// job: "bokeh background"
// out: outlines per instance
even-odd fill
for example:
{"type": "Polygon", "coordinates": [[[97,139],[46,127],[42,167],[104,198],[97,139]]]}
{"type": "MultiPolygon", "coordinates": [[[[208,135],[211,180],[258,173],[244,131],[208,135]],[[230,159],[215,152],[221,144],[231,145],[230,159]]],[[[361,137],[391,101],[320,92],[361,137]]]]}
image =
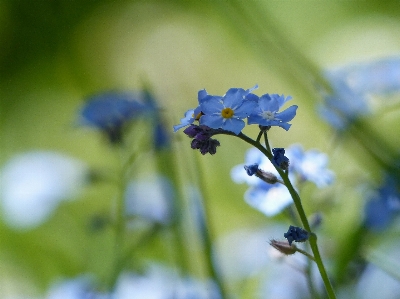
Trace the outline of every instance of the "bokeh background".
{"type": "MultiPolygon", "coordinates": [[[[0,225],[0,298],[51,298],[51,287],[57,282],[87,275],[102,283],[112,269],[114,233],[106,224],[116,190],[113,185],[97,177],[112,172],[119,160],[115,150],[99,132],[79,125],[79,113],[86,100],[94,95],[111,90],[136,92],[149,87],[158,104],[175,153],[175,160],[168,166],[176,169],[184,185],[200,188],[206,200],[207,216],[214,257],[218,264],[228,293],[234,298],[276,298],[277,289],[282,298],[296,298],[286,286],[292,274],[297,282],[303,278],[289,263],[271,256],[269,239],[281,239],[289,223],[284,215],[268,217],[246,204],[242,197],[248,186],[233,183],[229,174],[235,165],[244,163],[244,154],[250,145],[230,136],[221,136],[217,154],[203,156],[190,148],[190,140],[181,132],[173,133],[172,125],[178,123],[186,110],[197,105],[197,91],[204,88],[211,94],[223,95],[230,87],[250,88],[258,83],[256,94],[275,93],[290,95],[299,108],[290,130],[274,129],[269,134],[272,145],[280,148],[299,142],[306,149],[316,148],[329,155],[329,168],[335,172],[335,183],[323,190],[308,185],[301,191],[304,205],[309,214],[320,212],[323,220],[318,232],[322,252],[341,298],[400,298],[399,261],[391,258],[398,253],[400,222],[395,220],[378,232],[362,232],[362,243],[360,233],[367,196],[382,184],[387,165],[375,158],[388,155],[385,151],[398,152],[399,98],[396,92],[371,97],[369,104],[372,112],[363,118],[357,130],[374,133],[362,141],[352,135],[352,130],[337,131],[318,114],[318,105],[324,102],[324,92],[332,92],[332,83],[324,74],[328,70],[400,57],[400,5],[398,1],[173,1],[98,0],[94,1],[37,1],[1,0],[0,5],[0,167],[4,175],[12,160],[34,153],[59,154],[92,173],[90,178],[77,175],[64,191],[68,199],[55,206],[42,223],[34,226],[15,224],[8,213],[5,197],[12,183],[2,176],[0,195],[2,214],[0,225]],[[382,283],[386,283],[388,293],[382,292],[382,283]]],[[[170,242],[172,233],[165,230],[139,248],[126,268],[138,274],[152,267],[176,267],[175,246],[170,242]]],[[[181,210],[188,227],[185,237],[190,262],[187,271],[197,279],[209,279],[199,230],[189,210],[181,210]]],[[[135,169],[132,176],[144,183],[153,181],[157,171],[155,154],[147,154],[135,169]]],[[[14,187],[26,193],[51,179],[46,177],[40,181],[41,165],[30,165],[25,168],[37,176],[37,181],[27,179],[14,187]]],[[[151,187],[141,186],[143,200],[156,195],[150,195],[151,187]]],[[[22,203],[28,214],[37,208],[35,204],[22,203]]],[[[249,127],[244,132],[255,138],[258,129],[249,127]]],[[[125,298],[164,298],[160,297],[135,297],[133,289],[125,298]]],[[[310,298],[306,291],[295,295],[299,298],[310,298]]],[[[400,91],[400,75],[394,81],[400,91]]],[[[399,168],[391,159],[391,170],[399,168]]],[[[150,131],[143,125],[142,134],[150,131]]],[[[65,295],[53,298],[74,298],[65,295]]]]}

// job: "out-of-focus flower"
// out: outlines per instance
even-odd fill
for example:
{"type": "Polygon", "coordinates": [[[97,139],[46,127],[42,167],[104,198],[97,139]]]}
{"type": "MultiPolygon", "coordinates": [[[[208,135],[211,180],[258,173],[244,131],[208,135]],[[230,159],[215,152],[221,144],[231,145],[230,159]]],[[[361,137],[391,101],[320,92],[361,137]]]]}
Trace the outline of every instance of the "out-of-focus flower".
{"type": "Polygon", "coordinates": [[[295,117],[298,106],[296,105],[291,106],[282,112],[278,112],[281,107],[288,101],[292,98],[290,96],[286,98],[282,95],[274,94],[270,95],[266,94],[259,98],[258,102],[258,106],[251,114],[248,119],[248,124],[258,124],[262,126],[278,126],[288,131],[291,125],[287,123],[295,117]]]}
{"type": "Polygon", "coordinates": [[[366,227],[370,229],[375,231],[379,231],[385,229],[390,223],[394,216],[400,212],[400,193],[397,187],[396,182],[393,178],[387,176],[384,181],[381,187],[376,190],[366,204],[365,209],[365,216],[364,223],[366,227]]]}
{"type": "Polygon", "coordinates": [[[1,171],[0,188],[0,196],[4,221],[11,227],[22,229],[33,228],[43,223],[57,207],[61,201],[74,198],[87,181],[89,173],[87,166],[82,162],[62,154],[54,152],[37,151],[16,155],[4,165],[1,171]]]}
{"type": "Polygon", "coordinates": [[[49,289],[45,297],[47,299],[71,299],[86,298],[101,299],[94,291],[93,284],[89,277],[81,276],[76,278],[72,279],[58,281],[52,284],[49,289]]]}
{"type": "Polygon", "coordinates": [[[110,91],[93,96],[88,100],[80,112],[80,118],[78,121],[79,124],[93,127],[104,132],[112,143],[119,143],[122,139],[123,131],[128,123],[134,119],[150,112],[154,112],[155,107],[153,105],[140,102],[142,95],[128,92],[122,92],[110,91]]]}
{"type": "Polygon", "coordinates": [[[257,105],[257,101],[256,100],[258,97],[250,93],[250,90],[246,90],[239,88],[230,88],[224,96],[208,96],[201,104],[201,110],[203,114],[200,119],[200,125],[204,125],[214,129],[221,129],[233,132],[239,134],[245,125],[244,119],[252,112],[257,105]]]}
{"type": "Polygon", "coordinates": [[[181,277],[172,269],[155,265],[151,265],[144,275],[127,272],[120,275],[113,291],[105,292],[96,291],[96,285],[82,276],[77,278],[63,281],[55,283],[50,289],[47,295],[46,299],[75,299],[82,298],[105,299],[115,298],[116,299],[168,299],[172,298],[181,299],[191,298],[196,299],[220,298],[216,285],[210,281],[201,281],[188,277],[181,277]]]}
{"type": "Polygon", "coordinates": [[[396,57],[366,63],[355,64],[331,70],[325,72],[325,76],[330,83],[333,90],[331,94],[324,94],[324,103],[317,108],[322,118],[327,121],[330,125],[339,130],[343,130],[350,124],[359,117],[367,115],[372,112],[371,102],[373,96],[385,96],[400,91],[400,58],[396,57]]]}
{"type": "MultiPolygon", "coordinates": [[[[292,202],[290,194],[285,186],[281,184],[272,185],[258,176],[249,176],[253,171],[257,174],[260,172],[269,173],[268,176],[275,176],[277,180],[271,180],[278,183],[281,179],[273,164],[257,149],[253,148],[246,151],[245,164],[241,164],[234,167],[231,172],[232,179],[237,183],[247,183],[250,187],[245,194],[245,199],[248,204],[264,213],[266,216],[274,216],[280,212],[292,202]],[[253,170],[248,167],[254,166],[253,170]]],[[[289,170],[289,177],[294,186],[306,180],[315,183],[319,188],[324,187],[333,182],[334,177],[333,172],[327,169],[327,159],[326,155],[316,150],[312,150],[304,152],[300,145],[291,145],[284,153],[290,161],[289,170]]]]}
{"type": "MultiPolygon", "coordinates": [[[[400,298],[400,284],[398,279],[394,276],[383,270],[377,266],[372,264],[369,264],[364,271],[361,277],[358,282],[356,289],[356,294],[353,296],[357,298],[369,299],[373,299],[377,298],[384,299],[393,299],[400,298]]],[[[393,261],[397,262],[399,253],[397,249],[396,256],[393,256],[393,261]]]]}
{"type": "Polygon", "coordinates": [[[326,154],[319,151],[315,149],[311,149],[305,152],[300,144],[294,144],[287,149],[286,154],[289,158],[291,163],[290,166],[292,171],[294,171],[301,181],[310,181],[314,183],[318,188],[322,188],[329,185],[333,182],[335,177],[333,172],[327,168],[328,162],[328,157],[326,154]]]}
{"type": "Polygon", "coordinates": [[[251,187],[244,193],[245,201],[251,206],[257,209],[268,216],[273,216],[281,212],[287,206],[293,202],[289,192],[285,186],[280,184],[269,184],[255,176],[249,176],[244,168],[245,165],[250,165],[257,164],[259,169],[274,174],[277,178],[281,178],[272,163],[256,148],[251,148],[246,152],[245,163],[236,166],[232,169],[231,174],[232,179],[237,183],[246,183],[251,187]]]}
{"type": "Polygon", "coordinates": [[[139,216],[141,217],[157,223],[166,224],[170,222],[172,215],[171,205],[173,201],[174,193],[173,187],[166,177],[158,176],[144,180],[132,181],[128,186],[125,197],[126,213],[129,216],[139,216]]]}

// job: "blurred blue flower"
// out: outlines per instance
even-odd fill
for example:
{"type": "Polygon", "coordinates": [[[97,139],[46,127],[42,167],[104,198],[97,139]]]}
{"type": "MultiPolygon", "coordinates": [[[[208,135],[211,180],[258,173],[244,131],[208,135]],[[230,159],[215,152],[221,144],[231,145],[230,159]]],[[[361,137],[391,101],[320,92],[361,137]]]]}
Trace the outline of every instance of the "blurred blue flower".
{"type": "Polygon", "coordinates": [[[173,202],[174,194],[173,188],[170,182],[166,177],[160,176],[152,177],[145,180],[139,180],[133,181],[128,185],[125,196],[125,201],[126,215],[131,216],[139,216],[150,221],[163,224],[167,224],[171,221],[172,213],[171,206],[173,202]]]}
{"type": "Polygon", "coordinates": [[[181,299],[186,299],[190,298],[197,299],[206,299],[210,298],[221,299],[218,290],[212,281],[203,281],[197,280],[191,277],[181,277],[172,269],[158,265],[150,265],[144,274],[140,275],[135,273],[129,272],[121,273],[115,286],[112,291],[100,291],[96,289],[96,284],[84,276],[80,276],[74,279],[59,281],[53,284],[49,289],[45,298],[48,299],[78,299],[83,298],[104,299],[108,298],[123,299],[168,299],[172,298],[181,299]]]}
{"type": "Polygon", "coordinates": [[[88,167],[82,162],[68,156],[55,152],[37,151],[16,155],[5,164],[1,170],[0,177],[0,197],[3,215],[3,219],[9,226],[19,229],[25,229],[37,227],[45,221],[63,200],[75,198],[81,189],[87,181],[89,174],[88,167]]]}
{"type": "MultiPolygon", "coordinates": [[[[245,160],[245,164],[241,164],[234,167],[231,172],[231,177],[235,183],[247,183],[250,187],[245,193],[245,200],[248,204],[262,212],[268,216],[273,216],[279,213],[293,201],[290,194],[285,186],[281,184],[269,184],[254,175],[250,176],[252,172],[258,169],[271,173],[281,180],[281,178],[272,163],[256,148],[251,148],[246,153],[245,160]]],[[[320,188],[324,187],[332,183],[334,179],[334,175],[332,171],[326,168],[328,160],[326,155],[316,150],[312,150],[304,152],[300,145],[295,144],[287,148],[285,155],[286,155],[290,162],[289,167],[289,178],[294,186],[304,181],[310,181],[320,188]]]]}
{"type": "Polygon", "coordinates": [[[251,114],[248,119],[248,124],[258,124],[262,126],[277,126],[281,127],[287,131],[291,125],[287,123],[295,117],[298,106],[296,105],[291,106],[282,112],[278,112],[287,101],[291,100],[290,96],[286,98],[282,95],[274,94],[270,95],[266,94],[259,98],[258,102],[258,106],[251,114]]]}
{"type": "Polygon", "coordinates": [[[360,63],[326,71],[324,75],[331,85],[333,93],[324,95],[324,103],[318,106],[318,110],[322,118],[328,122],[333,127],[339,130],[343,130],[350,124],[359,117],[367,115],[371,112],[371,96],[380,96],[389,94],[400,91],[400,58],[396,57],[366,63],[360,63]]]}
{"type": "Polygon", "coordinates": [[[295,173],[300,181],[310,181],[314,183],[318,188],[322,188],[328,186],[333,182],[335,177],[333,172],[327,168],[328,162],[328,157],[326,154],[314,149],[309,150],[305,152],[300,144],[294,144],[287,149],[286,154],[289,158],[291,171],[295,173]]]}
{"type": "Polygon", "coordinates": [[[89,98],[80,112],[79,124],[93,127],[105,132],[111,143],[119,143],[122,139],[123,130],[128,122],[143,115],[143,114],[155,111],[155,107],[150,103],[144,103],[139,101],[143,96],[143,95],[126,92],[109,91],[109,92],[102,93],[89,98]]]}
{"type": "Polygon", "coordinates": [[[250,90],[246,90],[239,88],[230,88],[224,96],[207,96],[201,104],[200,106],[203,114],[200,119],[200,125],[204,125],[214,129],[221,129],[233,132],[238,135],[245,126],[243,119],[250,114],[257,105],[257,101],[256,100],[258,97],[250,93],[250,90]]]}
{"type": "Polygon", "coordinates": [[[390,223],[394,216],[400,212],[400,193],[397,186],[394,177],[386,176],[384,182],[381,187],[376,190],[366,204],[365,209],[365,216],[364,223],[366,227],[370,229],[375,231],[379,231],[385,229],[390,223]]]}
{"type": "Polygon", "coordinates": [[[273,174],[277,177],[280,178],[279,174],[269,160],[256,148],[251,148],[246,153],[245,160],[245,164],[241,164],[234,167],[231,172],[231,176],[234,182],[239,183],[246,183],[251,187],[244,193],[245,200],[249,205],[270,217],[279,213],[292,202],[292,198],[289,192],[285,186],[281,184],[269,184],[255,176],[249,176],[243,166],[257,164],[260,169],[273,174]]]}

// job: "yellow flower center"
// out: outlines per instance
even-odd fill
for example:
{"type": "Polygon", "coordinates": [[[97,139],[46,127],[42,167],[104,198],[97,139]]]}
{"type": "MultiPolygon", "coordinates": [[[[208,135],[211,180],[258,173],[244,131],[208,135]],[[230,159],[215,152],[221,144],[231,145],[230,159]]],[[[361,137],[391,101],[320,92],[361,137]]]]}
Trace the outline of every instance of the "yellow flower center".
{"type": "Polygon", "coordinates": [[[224,108],[221,112],[221,116],[224,118],[230,118],[234,115],[234,111],[230,108],[224,108]]]}

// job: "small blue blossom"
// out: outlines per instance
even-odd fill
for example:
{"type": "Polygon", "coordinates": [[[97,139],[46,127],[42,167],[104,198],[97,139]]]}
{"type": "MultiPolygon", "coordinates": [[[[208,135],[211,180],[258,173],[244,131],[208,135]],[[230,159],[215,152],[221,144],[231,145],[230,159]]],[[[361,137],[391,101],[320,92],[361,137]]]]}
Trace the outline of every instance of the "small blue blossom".
{"type": "Polygon", "coordinates": [[[154,107],[142,103],[137,99],[141,96],[128,92],[120,92],[112,91],[99,94],[94,96],[89,99],[80,112],[80,118],[79,122],[81,125],[92,126],[106,133],[109,139],[113,143],[121,142],[123,129],[128,122],[145,114],[153,111],[154,107]]]}
{"type": "Polygon", "coordinates": [[[283,148],[273,148],[272,150],[273,156],[272,161],[271,161],[273,165],[280,168],[284,170],[288,170],[289,166],[289,160],[285,155],[285,149],[283,148]]]}
{"type": "MultiPolygon", "coordinates": [[[[250,187],[245,194],[245,200],[248,204],[264,213],[266,216],[273,216],[279,213],[292,202],[292,198],[284,185],[280,184],[272,184],[279,182],[281,178],[273,165],[257,148],[253,148],[246,151],[245,164],[241,164],[234,167],[231,172],[232,180],[237,183],[247,183],[250,187]]],[[[289,178],[293,184],[295,186],[304,181],[311,181],[320,188],[332,183],[334,179],[334,175],[332,171],[326,168],[328,160],[326,155],[316,150],[312,150],[304,152],[300,145],[292,145],[284,152],[280,149],[274,149],[277,154],[277,159],[284,164],[290,160],[289,171],[289,178]]]]}
{"type": "Polygon", "coordinates": [[[234,182],[239,183],[246,183],[251,187],[245,192],[244,197],[245,201],[251,206],[269,217],[279,214],[285,208],[293,202],[290,193],[284,185],[280,184],[273,184],[265,182],[255,175],[251,176],[244,170],[244,166],[257,164],[260,169],[273,175],[278,179],[281,178],[272,163],[256,148],[251,148],[246,153],[245,160],[245,164],[241,164],[234,167],[231,172],[231,176],[234,182]]]}
{"type": "Polygon", "coordinates": [[[283,95],[274,94],[270,95],[266,94],[259,98],[258,106],[251,114],[248,119],[248,124],[258,124],[262,126],[278,126],[288,131],[291,125],[287,123],[295,117],[298,106],[296,105],[291,106],[282,112],[278,112],[281,107],[288,101],[292,98],[290,97],[285,98],[283,95]]]}
{"type": "Polygon", "coordinates": [[[200,105],[203,114],[200,119],[200,124],[215,129],[221,129],[233,132],[238,135],[245,126],[244,118],[248,117],[257,105],[257,99],[258,97],[250,93],[250,90],[246,90],[239,88],[230,88],[224,96],[207,96],[200,105]]]}
{"type": "Polygon", "coordinates": [[[299,227],[297,227],[290,225],[290,226],[287,233],[284,233],[284,237],[288,240],[289,244],[290,245],[291,245],[293,241],[298,242],[305,242],[309,237],[309,233],[305,230],[299,227]]]}
{"type": "Polygon", "coordinates": [[[185,117],[180,120],[180,124],[178,125],[174,125],[173,127],[175,132],[182,128],[192,124],[195,120],[199,120],[202,114],[200,104],[210,97],[206,91],[205,89],[198,91],[198,102],[199,104],[197,108],[193,109],[189,109],[189,110],[185,112],[185,117]]]}
{"type": "Polygon", "coordinates": [[[330,124],[335,129],[343,131],[355,120],[360,117],[370,114],[374,104],[373,97],[390,95],[396,92],[400,92],[400,57],[393,57],[371,62],[354,64],[326,71],[324,75],[331,85],[333,92],[330,94],[323,94],[324,99],[324,103],[318,106],[318,111],[322,118],[330,124]]]}
{"type": "Polygon", "coordinates": [[[301,145],[297,144],[293,144],[287,149],[286,154],[289,158],[291,162],[290,167],[292,172],[294,172],[298,177],[300,181],[310,181],[314,183],[318,188],[322,188],[329,185],[333,182],[335,177],[333,172],[327,168],[328,162],[328,157],[326,154],[314,149],[309,150],[305,152],[301,145]]]}
{"type": "Polygon", "coordinates": [[[379,231],[385,229],[390,223],[395,216],[399,214],[400,210],[400,193],[397,187],[396,182],[392,177],[387,176],[382,186],[377,189],[373,194],[367,203],[365,207],[365,217],[364,222],[366,227],[370,229],[375,231],[379,231]]]}

